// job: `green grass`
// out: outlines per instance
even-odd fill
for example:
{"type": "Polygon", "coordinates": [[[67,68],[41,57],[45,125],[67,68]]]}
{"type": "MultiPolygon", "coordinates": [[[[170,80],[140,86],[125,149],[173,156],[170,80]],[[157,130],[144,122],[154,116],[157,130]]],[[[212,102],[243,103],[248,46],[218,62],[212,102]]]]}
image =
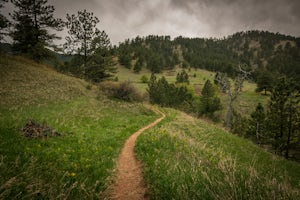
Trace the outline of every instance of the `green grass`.
{"type": "Polygon", "coordinates": [[[152,199],[265,199],[300,199],[300,167],[298,163],[288,161],[273,155],[258,147],[251,142],[233,135],[217,127],[195,119],[184,114],[173,110],[165,109],[168,117],[160,126],[147,131],[139,137],[135,150],[139,158],[143,164],[143,171],[146,182],[150,190],[152,199]]]}
{"type": "Polygon", "coordinates": [[[0,107],[12,108],[17,109],[25,105],[42,105],[55,101],[68,100],[82,96],[86,96],[90,91],[86,89],[88,83],[80,79],[68,76],[58,73],[45,65],[39,64],[28,59],[21,57],[1,55],[0,64],[0,107]]]}
{"type": "Polygon", "coordinates": [[[49,104],[45,106],[39,106],[25,107],[18,111],[13,111],[1,109],[0,128],[1,126],[0,137],[0,199],[5,198],[10,198],[14,199],[20,196],[24,199],[41,198],[47,198],[90,199],[100,197],[105,188],[109,182],[108,178],[112,175],[112,171],[115,166],[115,161],[126,139],[134,132],[144,125],[154,120],[155,114],[145,108],[141,105],[133,104],[129,104],[107,100],[103,101],[85,98],[81,98],[73,101],[49,104]],[[20,130],[27,120],[33,118],[39,122],[43,122],[59,131],[63,135],[60,137],[45,139],[29,139],[22,136],[20,130]]]}
{"type": "MultiPolygon", "coordinates": [[[[106,197],[105,190],[113,178],[116,160],[125,141],[130,135],[144,125],[159,117],[141,104],[131,104],[123,102],[109,100],[100,93],[95,85],[88,89],[91,84],[79,79],[60,74],[45,66],[20,57],[3,56],[0,61],[0,165],[0,199],[102,199],[106,197]],[[20,130],[29,118],[50,126],[60,132],[63,136],[44,139],[31,139],[23,137],[20,130]]],[[[194,119],[182,113],[169,109],[165,109],[167,117],[157,128],[153,128],[140,135],[135,151],[143,164],[143,171],[153,199],[299,199],[300,175],[300,169],[299,164],[278,158],[257,147],[250,142],[232,135],[214,126],[194,119]]],[[[244,87],[244,91],[235,105],[239,108],[245,107],[242,112],[248,113],[255,108],[256,103],[262,101],[266,102],[266,97],[258,95],[254,92],[255,85],[247,82],[244,87]]],[[[150,71],[144,70],[138,75],[125,68],[119,67],[118,81],[129,81],[139,88],[141,92],[146,92],[147,84],[142,84],[140,79],[144,74],[150,78],[150,71]]],[[[198,95],[207,79],[213,80],[214,73],[202,70],[190,70],[190,81],[198,95]]],[[[176,76],[180,69],[173,71],[165,71],[160,76],[164,75],[171,82],[175,82],[176,76]]],[[[222,96],[224,101],[226,105],[226,96],[222,96]]]]}
{"type": "MultiPolygon", "coordinates": [[[[149,70],[143,68],[141,72],[137,73],[134,73],[133,71],[126,68],[122,66],[118,65],[118,73],[115,75],[118,77],[119,81],[129,81],[135,85],[142,92],[146,92],[147,84],[148,83],[142,83],[140,78],[144,75],[150,79],[151,73],[149,70]]],[[[197,69],[198,70],[192,69],[189,71],[186,69],[189,75],[190,79],[190,84],[195,87],[195,89],[199,91],[204,85],[205,81],[208,79],[213,80],[214,76],[214,73],[205,70],[197,69]],[[193,77],[195,73],[196,77],[193,77]]],[[[177,67],[178,68],[176,68],[172,70],[166,70],[161,73],[155,75],[159,78],[165,76],[166,80],[171,83],[175,83],[176,81],[176,77],[177,73],[181,72],[182,69],[177,67]]]]}
{"type": "Polygon", "coordinates": [[[19,57],[5,57],[0,61],[1,73],[1,83],[0,90],[1,94],[0,115],[0,199],[103,199],[106,187],[111,183],[117,157],[126,139],[137,130],[155,119],[157,115],[142,105],[109,100],[97,91],[96,85],[89,90],[85,87],[90,84],[79,79],[60,74],[47,67],[19,57]],[[62,134],[62,136],[43,139],[25,138],[20,131],[29,118],[38,122],[46,124],[62,134]]]}

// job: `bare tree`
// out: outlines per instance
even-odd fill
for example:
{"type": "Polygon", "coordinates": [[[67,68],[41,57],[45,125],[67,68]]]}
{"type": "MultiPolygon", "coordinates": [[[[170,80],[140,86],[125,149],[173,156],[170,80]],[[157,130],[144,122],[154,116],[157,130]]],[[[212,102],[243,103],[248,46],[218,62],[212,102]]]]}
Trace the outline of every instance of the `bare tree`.
{"type": "Polygon", "coordinates": [[[220,86],[222,91],[223,91],[227,94],[229,98],[228,109],[226,115],[225,121],[226,127],[231,127],[231,122],[233,114],[233,104],[234,102],[237,98],[242,90],[243,84],[246,79],[248,79],[251,73],[251,72],[242,69],[247,67],[239,65],[238,68],[238,74],[234,80],[233,81],[233,86],[227,75],[223,73],[219,74],[219,76],[216,76],[215,80],[219,85],[220,86]]]}

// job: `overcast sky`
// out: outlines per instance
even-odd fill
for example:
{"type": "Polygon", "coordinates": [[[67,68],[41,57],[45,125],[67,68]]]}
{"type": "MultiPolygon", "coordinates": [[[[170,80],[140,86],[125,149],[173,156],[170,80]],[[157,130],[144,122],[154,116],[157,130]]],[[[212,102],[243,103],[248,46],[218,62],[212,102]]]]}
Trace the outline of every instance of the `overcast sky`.
{"type": "Polygon", "coordinates": [[[146,36],[150,34],[161,35],[169,35],[173,38],[180,35],[190,37],[224,37],[239,31],[246,30],[266,30],[274,32],[278,32],[298,37],[300,36],[300,0],[48,0],[49,4],[54,5],[56,9],[55,16],[65,19],[66,13],[75,13],[79,10],[86,9],[93,12],[100,20],[99,29],[107,32],[113,44],[117,44],[123,41],[127,38],[133,38],[138,35],[142,36],[146,36]]]}

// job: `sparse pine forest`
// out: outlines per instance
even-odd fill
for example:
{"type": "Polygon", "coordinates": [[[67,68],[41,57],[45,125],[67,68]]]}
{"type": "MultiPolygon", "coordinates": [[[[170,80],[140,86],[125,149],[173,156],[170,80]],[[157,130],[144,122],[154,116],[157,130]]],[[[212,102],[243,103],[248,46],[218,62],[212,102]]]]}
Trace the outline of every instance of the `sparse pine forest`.
{"type": "MultiPolygon", "coordinates": [[[[55,8],[46,0],[12,0],[13,11],[8,18],[0,13],[0,81],[0,199],[105,199],[109,197],[107,192],[114,181],[116,170],[116,161],[127,138],[133,133],[159,117],[158,109],[167,116],[160,124],[148,130],[139,137],[134,151],[141,163],[143,174],[151,199],[300,199],[300,38],[259,30],[241,32],[222,38],[194,38],[151,35],[126,40],[116,45],[111,44],[109,36],[105,31],[97,29],[101,22],[95,14],[86,10],[66,14],[65,19],[54,18],[55,8]],[[62,39],[58,35],[64,28],[67,32],[64,45],[58,46],[55,41],[62,39]],[[5,38],[10,38],[13,42],[5,44],[5,38]]],[[[8,1],[2,0],[0,6],[0,11],[8,1]]]]}

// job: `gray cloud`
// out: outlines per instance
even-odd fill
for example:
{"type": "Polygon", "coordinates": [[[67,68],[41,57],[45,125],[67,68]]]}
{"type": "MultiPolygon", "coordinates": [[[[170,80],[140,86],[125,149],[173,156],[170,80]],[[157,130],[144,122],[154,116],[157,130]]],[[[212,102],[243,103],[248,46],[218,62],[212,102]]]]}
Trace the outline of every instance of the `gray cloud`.
{"type": "Polygon", "coordinates": [[[174,37],[181,35],[191,37],[223,37],[234,33],[238,31],[254,29],[265,30],[287,34],[300,37],[300,26],[298,25],[300,21],[300,0],[88,0],[84,1],[80,0],[49,0],[49,3],[55,6],[57,16],[64,18],[67,13],[75,13],[79,10],[86,9],[93,12],[100,20],[99,28],[106,31],[115,45],[127,38],[132,38],[138,35],[145,36],[150,34],[167,35],[174,37]]]}

